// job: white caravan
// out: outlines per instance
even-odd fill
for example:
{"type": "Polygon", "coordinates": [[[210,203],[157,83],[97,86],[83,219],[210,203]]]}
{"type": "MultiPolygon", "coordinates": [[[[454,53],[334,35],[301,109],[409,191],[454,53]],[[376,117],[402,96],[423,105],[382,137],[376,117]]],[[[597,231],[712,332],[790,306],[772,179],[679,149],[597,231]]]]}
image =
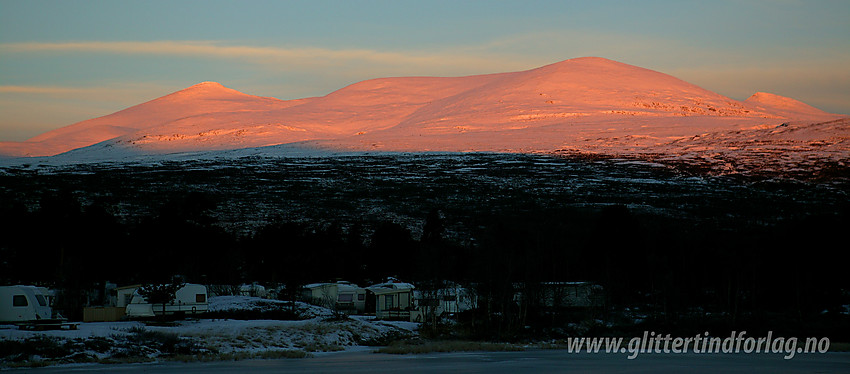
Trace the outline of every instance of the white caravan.
{"type": "Polygon", "coordinates": [[[17,286],[4,286],[0,287],[0,322],[25,322],[43,320],[50,320],[52,317],[52,311],[45,297],[37,287],[31,286],[15,285],[17,286]]]}
{"type": "Polygon", "coordinates": [[[366,289],[358,286],[350,282],[343,281],[339,281],[335,283],[317,283],[309,284],[303,287],[302,296],[309,302],[315,305],[323,306],[345,314],[360,314],[365,312],[366,306],[366,289]]]}
{"type": "MultiPolygon", "coordinates": [[[[188,315],[202,313],[208,311],[208,303],[207,290],[204,285],[196,284],[185,284],[177,291],[173,300],[165,305],[165,315],[181,313],[188,315]]],[[[163,311],[162,304],[151,304],[142,296],[138,294],[138,286],[132,294],[132,298],[126,306],[126,315],[131,318],[136,317],[152,317],[156,315],[161,315],[163,311]]]]}

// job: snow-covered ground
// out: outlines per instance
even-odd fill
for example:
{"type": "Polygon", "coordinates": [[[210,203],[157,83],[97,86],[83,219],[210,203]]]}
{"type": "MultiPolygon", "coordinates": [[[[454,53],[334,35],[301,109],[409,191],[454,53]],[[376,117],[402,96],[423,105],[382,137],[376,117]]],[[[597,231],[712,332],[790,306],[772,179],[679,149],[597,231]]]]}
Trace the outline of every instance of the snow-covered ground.
{"type": "MultiPolygon", "coordinates": [[[[78,352],[100,360],[140,353],[149,359],[185,350],[190,354],[212,354],[255,353],[267,351],[296,350],[308,352],[329,352],[360,349],[365,345],[376,345],[388,340],[416,335],[418,324],[409,322],[380,321],[368,316],[356,316],[334,319],[332,310],[297,302],[297,307],[307,319],[299,320],[257,320],[205,319],[178,321],[172,325],[164,326],[134,321],[81,323],[77,330],[32,331],[20,330],[15,325],[0,325],[0,340],[34,341],[46,338],[65,346],[79,346],[78,352]],[[179,344],[181,348],[161,348],[166,344],[179,344]]],[[[268,310],[281,307],[289,307],[288,302],[243,296],[220,296],[210,298],[210,311],[217,312],[248,310],[268,310]]],[[[8,361],[9,357],[0,357],[0,362],[8,361]]]]}
{"type": "MultiPolygon", "coordinates": [[[[226,296],[217,296],[209,298],[209,312],[216,312],[243,311],[245,310],[258,311],[267,311],[278,310],[291,307],[291,302],[272,299],[265,299],[257,297],[245,296],[226,296]]],[[[301,302],[296,302],[296,309],[301,316],[306,318],[327,317],[333,316],[333,312],[326,308],[301,302]]]]}

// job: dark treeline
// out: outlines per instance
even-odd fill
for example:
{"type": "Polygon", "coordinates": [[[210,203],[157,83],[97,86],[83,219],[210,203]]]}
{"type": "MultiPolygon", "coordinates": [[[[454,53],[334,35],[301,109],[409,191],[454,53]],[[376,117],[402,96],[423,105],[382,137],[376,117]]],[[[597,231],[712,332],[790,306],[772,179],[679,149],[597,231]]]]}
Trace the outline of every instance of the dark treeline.
{"type": "Polygon", "coordinates": [[[47,193],[34,211],[14,201],[0,205],[0,283],[49,285],[64,291],[59,307],[67,317],[77,317],[88,300],[85,290],[96,289],[105,281],[123,284],[167,281],[180,274],[186,282],[236,285],[247,281],[286,286],[289,291],[310,282],[346,280],[365,285],[393,276],[425,288],[443,281],[453,281],[472,289],[479,295],[478,309],[460,316],[464,332],[474,337],[504,339],[545,331],[562,331],[570,323],[599,319],[612,322],[623,333],[652,328],[684,333],[746,329],[753,334],[769,330],[790,334],[830,336],[834,339],[850,339],[847,315],[838,312],[847,301],[848,279],[845,265],[836,257],[846,243],[846,228],[850,226],[850,213],[845,206],[836,208],[836,214],[812,216],[772,225],[742,220],[737,230],[713,224],[712,216],[723,212],[707,212],[705,217],[688,220],[635,212],[620,205],[589,208],[552,207],[525,213],[482,214],[467,226],[479,228],[462,243],[446,239],[445,228],[452,218],[433,208],[423,208],[421,236],[394,222],[279,221],[261,227],[251,236],[239,236],[221,228],[211,214],[218,202],[204,193],[190,193],[164,202],[155,213],[126,223],[116,218],[108,201],[82,204],[70,193],[47,193]],[[515,294],[535,295],[543,282],[592,281],[605,288],[605,307],[590,311],[552,311],[529,296],[517,303],[515,294]],[[625,309],[641,311],[642,324],[636,324],[625,309]]]}

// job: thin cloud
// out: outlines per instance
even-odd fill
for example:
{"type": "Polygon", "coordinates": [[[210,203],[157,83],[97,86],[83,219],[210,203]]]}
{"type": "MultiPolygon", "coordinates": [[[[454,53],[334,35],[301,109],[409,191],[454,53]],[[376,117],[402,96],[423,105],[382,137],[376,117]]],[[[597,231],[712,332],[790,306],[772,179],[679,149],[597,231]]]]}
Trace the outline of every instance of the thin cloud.
{"type": "Polygon", "coordinates": [[[89,53],[134,54],[192,57],[208,57],[246,60],[259,63],[310,66],[330,66],[355,62],[381,65],[414,67],[443,70],[447,68],[473,68],[486,70],[512,68],[520,64],[513,61],[486,56],[449,52],[413,52],[383,51],[367,49],[333,49],[313,47],[305,48],[260,47],[256,46],[227,45],[220,42],[206,41],[156,41],[138,42],[134,41],[114,42],[89,41],[91,42],[43,43],[12,43],[0,44],[0,51],[7,53],[89,53]]]}
{"type": "Polygon", "coordinates": [[[60,95],[58,96],[85,94],[98,93],[103,92],[103,88],[91,88],[69,87],[45,86],[32,86],[10,85],[0,86],[0,93],[32,94],[45,95],[60,95]]]}
{"type": "Polygon", "coordinates": [[[161,93],[162,87],[156,84],[150,83],[135,83],[131,84],[127,84],[103,86],[66,86],[44,85],[0,85],[0,94],[23,95],[37,95],[68,98],[81,97],[92,98],[113,101],[119,101],[129,98],[137,99],[138,94],[156,94],[161,93]]]}

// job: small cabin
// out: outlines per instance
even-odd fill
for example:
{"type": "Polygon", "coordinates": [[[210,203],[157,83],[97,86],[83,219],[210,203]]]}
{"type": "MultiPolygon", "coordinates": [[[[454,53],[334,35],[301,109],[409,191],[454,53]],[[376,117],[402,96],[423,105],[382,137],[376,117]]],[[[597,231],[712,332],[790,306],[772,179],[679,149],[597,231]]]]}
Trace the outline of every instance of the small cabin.
{"type": "Polygon", "coordinates": [[[125,286],[115,288],[115,306],[117,307],[126,308],[127,305],[130,304],[136,291],[142,285],[138,284],[133,285],[125,286]]]}

